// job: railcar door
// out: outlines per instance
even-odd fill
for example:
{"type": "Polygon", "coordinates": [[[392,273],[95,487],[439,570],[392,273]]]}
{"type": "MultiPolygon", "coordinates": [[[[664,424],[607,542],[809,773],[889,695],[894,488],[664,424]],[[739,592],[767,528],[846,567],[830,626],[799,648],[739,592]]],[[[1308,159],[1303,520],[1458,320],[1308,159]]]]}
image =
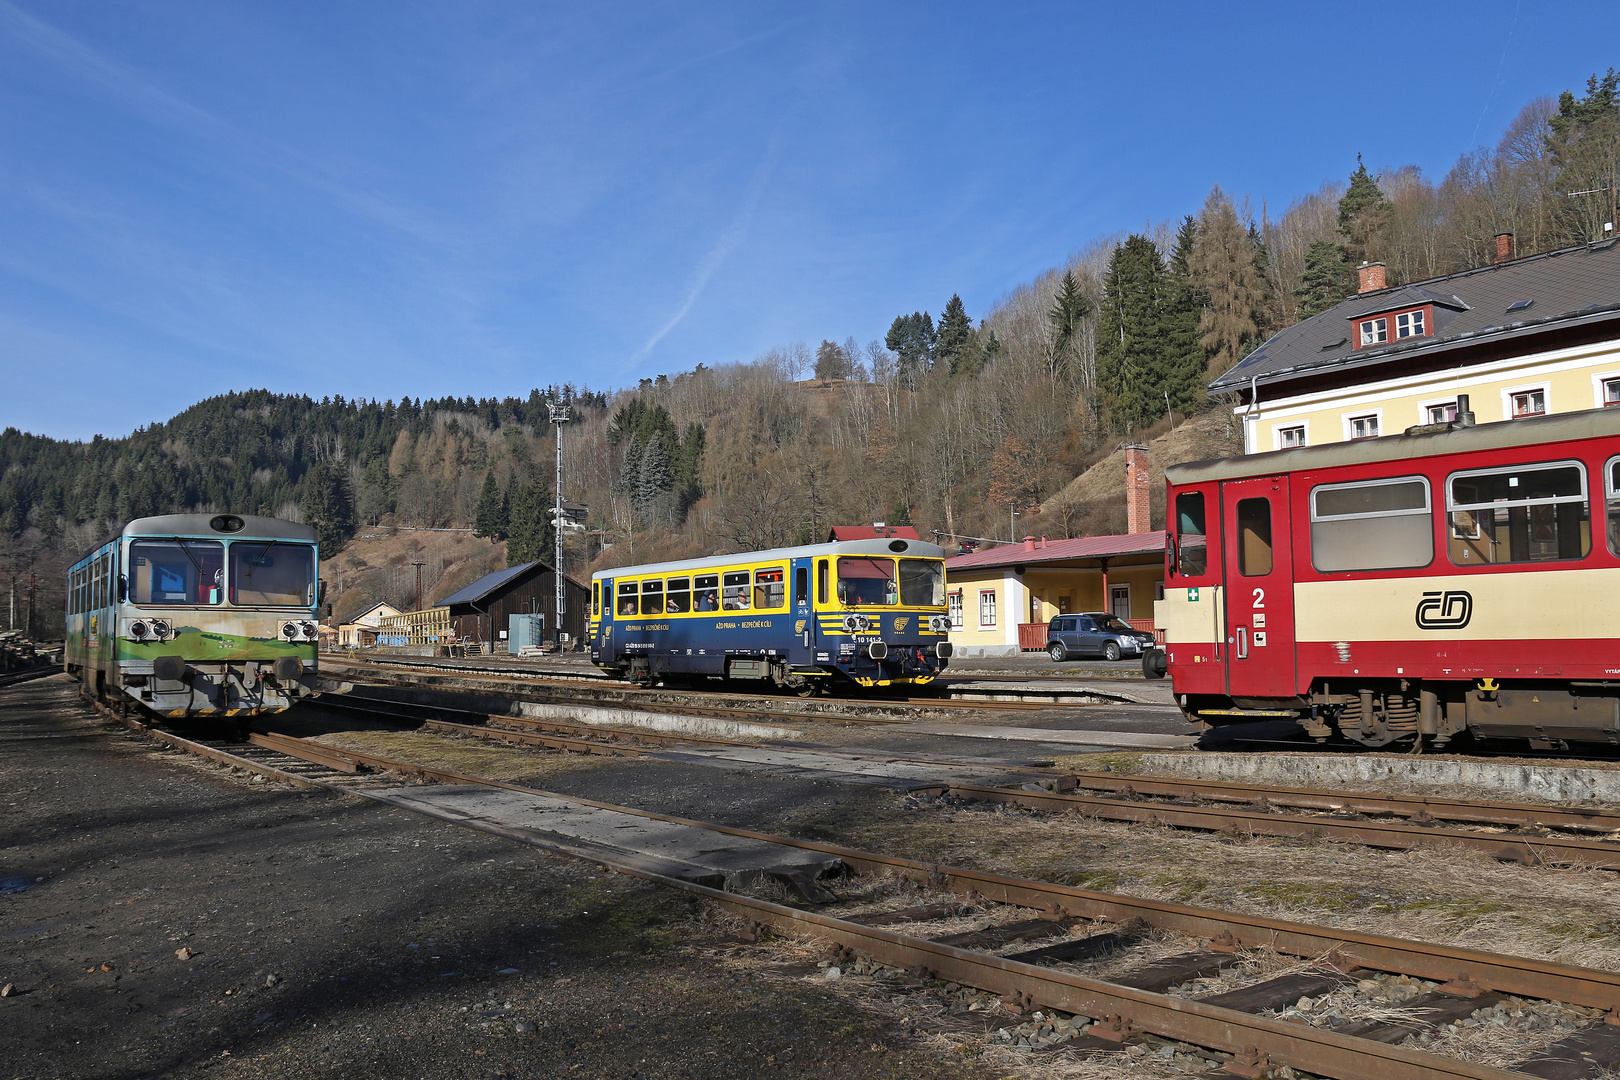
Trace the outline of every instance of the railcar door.
{"type": "Polygon", "coordinates": [[[1292,579],[1291,535],[1287,475],[1225,482],[1222,486],[1222,515],[1224,539],[1224,615],[1227,691],[1232,697],[1278,698],[1295,696],[1296,661],[1292,579]]]}
{"type": "Polygon", "coordinates": [[[792,638],[788,651],[788,663],[794,666],[807,666],[813,664],[818,631],[811,601],[812,560],[808,558],[790,560],[790,605],[792,638]]]}

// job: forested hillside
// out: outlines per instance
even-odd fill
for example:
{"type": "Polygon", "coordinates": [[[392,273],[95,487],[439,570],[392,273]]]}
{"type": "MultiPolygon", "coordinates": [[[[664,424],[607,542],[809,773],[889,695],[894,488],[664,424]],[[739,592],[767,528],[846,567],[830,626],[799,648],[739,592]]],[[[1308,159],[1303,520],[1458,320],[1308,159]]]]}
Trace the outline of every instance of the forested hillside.
{"type": "Polygon", "coordinates": [[[515,561],[547,552],[555,445],[545,400],[571,403],[575,419],[565,427],[564,497],[589,506],[586,534],[570,533],[569,569],[769,546],[822,536],[829,524],[883,520],[972,537],[1091,532],[1113,526],[1110,502],[1051,498],[1125,439],[1156,437],[1188,415],[1216,408],[1202,388],[1272,333],[1354,292],[1356,264],[1382,260],[1393,285],[1487,264],[1497,232],[1514,232],[1521,255],[1603,238],[1620,214],[1620,78],[1611,70],[1576,93],[1529,102],[1495,147],[1464,155],[1437,184],[1409,166],[1357,167],[1276,213],[1214,187],[1200,208],[1133,234],[1100,238],[974,317],[957,295],[945,298],[938,321],[925,309],[897,316],[882,338],[782,345],[749,363],[718,363],[606,393],[564,386],[496,400],[321,401],[258,390],[220,396],[128,437],[70,444],[9,429],[0,434],[0,540],[11,562],[59,572],[62,559],[128,518],[160,512],[229,510],[300,518],[317,526],[331,556],[358,530],[378,525],[474,529],[515,561]]]}

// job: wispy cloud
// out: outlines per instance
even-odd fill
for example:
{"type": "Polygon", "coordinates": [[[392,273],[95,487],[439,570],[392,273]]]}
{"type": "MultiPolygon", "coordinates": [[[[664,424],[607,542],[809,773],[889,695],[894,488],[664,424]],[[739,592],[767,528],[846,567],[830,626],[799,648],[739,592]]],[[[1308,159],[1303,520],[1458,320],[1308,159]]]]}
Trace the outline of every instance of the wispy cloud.
{"type": "Polygon", "coordinates": [[[634,365],[649,355],[658,344],[683,321],[698,301],[710,280],[746,237],[771,172],[781,152],[781,127],[768,140],[766,149],[749,182],[738,210],[712,247],[697,264],[686,295],[674,313],[629,360],[629,365],[634,365]]]}

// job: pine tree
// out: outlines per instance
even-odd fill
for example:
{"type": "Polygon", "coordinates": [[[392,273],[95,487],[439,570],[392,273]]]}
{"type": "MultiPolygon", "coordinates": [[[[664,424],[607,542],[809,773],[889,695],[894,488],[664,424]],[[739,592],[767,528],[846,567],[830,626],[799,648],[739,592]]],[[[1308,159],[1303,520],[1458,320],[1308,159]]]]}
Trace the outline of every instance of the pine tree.
{"type": "Polygon", "coordinates": [[[1207,296],[1191,269],[1190,259],[1197,236],[1197,223],[1189,214],[1183,221],[1169,262],[1166,295],[1161,315],[1160,339],[1162,348],[1163,392],[1168,398],[1168,408],[1185,414],[1198,411],[1206,402],[1205,381],[1206,363],[1198,332],[1198,325],[1207,296]]]}
{"type": "Polygon", "coordinates": [[[640,436],[632,434],[626,445],[616,486],[617,490],[625,494],[634,496],[641,472],[641,459],[645,450],[640,436]]]}
{"type": "Polygon", "coordinates": [[[549,482],[542,478],[521,487],[511,501],[507,548],[507,562],[510,567],[552,558],[553,532],[551,525],[552,498],[549,482]]]}
{"type": "Polygon", "coordinates": [[[1587,95],[1578,99],[1568,90],[1560,95],[1558,113],[1547,121],[1551,130],[1545,142],[1559,171],[1558,184],[1566,196],[1555,201],[1554,219],[1565,243],[1583,243],[1615,235],[1604,230],[1605,224],[1616,223],[1620,209],[1620,117],[1620,75],[1611,67],[1603,78],[1594,74],[1587,81],[1587,95]]]}
{"type": "Polygon", "coordinates": [[[946,365],[949,375],[954,377],[960,374],[975,374],[977,369],[974,328],[959,295],[953,294],[944,309],[938,324],[934,352],[934,362],[946,365]]]}
{"type": "Polygon", "coordinates": [[[819,380],[836,380],[849,378],[853,364],[852,360],[841,346],[829,340],[824,339],[818,348],[815,363],[815,378],[819,380]]]}
{"type": "Polygon", "coordinates": [[[498,541],[504,538],[506,531],[506,523],[503,512],[503,496],[491,470],[486,472],[486,477],[475,510],[473,535],[498,541]]]}
{"type": "Polygon", "coordinates": [[[1211,190],[1199,218],[1198,233],[1188,264],[1209,297],[1199,323],[1200,342],[1207,356],[1209,373],[1218,376],[1233,367],[1255,342],[1258,330],[1254,315],[1264,294],[1255,264],[1253,245],[1229,198],[1217,186],[1211,190]]]}
{"type": "Polygon", "coordinates": [[[654,433],[640,457],[639,470],[635,480],[634,499],[644,513],[652,511],[658,502],[673,489],[673,475],[670,455],[661,433],[654,433]]]}
{"type": "Polygon", "coordinates": [[[305,522],[316,530],[318,543],[327,556],[339,552],[352,531],[353,513],[347,473],[334,465],[322,462],[310,469],[304,480],[304,493],[300,501],[300,510],[305,522]]]}
{"type": "Polygon", "coordinates": [[[890,526],[910,526],[914,524],[908,507],[903,497],[897,497],[890,512],[889,518],[886,524],[890,526]]]}
{"type": "Polygon", "coordinates": [[[1390,216],[1390,205],[1358,154],[1358,169],[1351,175],[1348,188],[1339,203],[1338,212],[1339,231],[1343,234],[1352,267],[1381,256],[1390,216]]]}
{"type": "Polygon", "coordinates": [[[1307,250],[1299,285],[1293,293],[1302,319],[1326,310],[1354,293],[1353,272],[1345,246],[1323,237],[1313,242],[1307,250]]]}
{"type": "Polygon", "coordinates": [[[1161,335],[1166,272],[1162,257],[1152,241],[1135,233],[1113,251],[1104,280],[1104,300],[1097,319],[1097,386],[1107,413],[1116,426],[1128,432],[1153,424],[1164,411],[1160,388],[1164,364],[1161,335]]]}
{"type": "Polygon", "coordinates": [[[1074,273],[1070,270],[1065,272],[1048,313],[1050,332],[1047,348],[1049,375],[1054,386],[1073,377],[1077,359],[1076,350],[1076,336],[1082,321],[1092,313],[1090,302],[1080,290],[1074,273]]]}
{"type": "Polygon", "coordinates": [[[926,312],[915,312],[909,316],[900,316],[895,319],[885,339],[885,346],[896,354],[896,371],[901,381],[909,387],[915,387],[934,362],[934,353],[937,343],[937,334],[930,314],[926,312]]]}
{"type": "Polygon", "coordinates": [[[674,476],[679,512],[682,517],[704,494],[702,479],[704,457],[706,445],[706,431],[700,423],[693,421],[688,425],[685,436],[681,439],[674,467],[674,476]]]}

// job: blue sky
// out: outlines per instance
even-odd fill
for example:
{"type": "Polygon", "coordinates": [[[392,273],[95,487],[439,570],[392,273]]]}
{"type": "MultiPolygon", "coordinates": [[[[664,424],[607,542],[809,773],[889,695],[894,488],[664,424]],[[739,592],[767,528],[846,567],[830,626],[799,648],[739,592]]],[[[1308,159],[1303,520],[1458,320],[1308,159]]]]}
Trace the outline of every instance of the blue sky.
{"type": "Polygon", "coordinates": [[[1372,168],[1415,163],[1437,181],[1465,149],[1493,143],[1527,99],[1581,86],[1620,57],[1602,46],[1613,6],[1488,0],[1451,4],[537,4],[81,2],[0,0],[0,423],[58,437],[124,434],[218,392],[259,386],[322,397],[501,396],[564,380],[606,389],[704,364],[746,361],[775,344],[881,337],[897,313],[938,309],[957,291],[973,316],[1092,239],[1197,210],[1212,183],[1278,210],[1327,179],[1347,176],[1360,150],[1372,168]]]}

